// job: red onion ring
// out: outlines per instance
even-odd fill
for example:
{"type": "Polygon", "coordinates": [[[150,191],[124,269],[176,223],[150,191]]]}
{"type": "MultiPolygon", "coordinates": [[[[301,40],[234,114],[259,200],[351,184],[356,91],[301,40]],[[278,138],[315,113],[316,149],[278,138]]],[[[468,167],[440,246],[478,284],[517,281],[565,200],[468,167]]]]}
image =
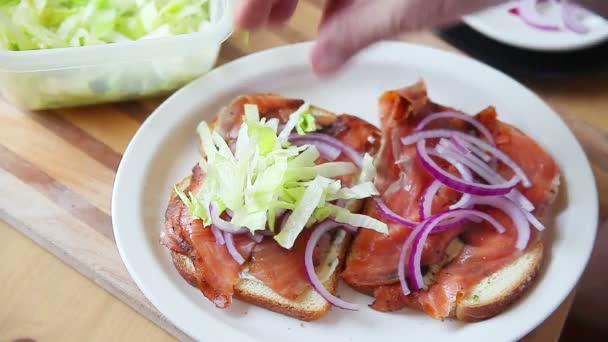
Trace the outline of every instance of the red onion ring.
{"type": "Polygon", "coordinates": [[[452,137],[451,139],[450,137],[450,141],[457,150],[461,153],[470,153],[471,151],[466,147],[464,145],[465,142],[460,139],[456,137],[452,137]]]}
{"type": "Polygon", "coordinates": [[[421,221],[431,216],[432,204],[434,198],[439,190],[444,184],[438,181],[439,180],[434,180],[423,192],[419,206],[419,215],[421,221]]]}
{"type": "Polygon", "coordinates": [[[356,311],[359,309],[358,305],[347,302],[335,296],[328,291],[320,280],[314,268],[313,255],[315,247],[323,235],[331,230],[341,226],[333,221],[328,220],[318,225],[311,235],[307,243],[305,251],[305,265],[306,271],[312,286],[319,295],[320,295],[332,305],[347,310],[356,311]]]}
{"type": "Polygon", "coordinates": [[[545,17],[541,16],[537,9],[538,0],[520,0],[519,2],[518,9],[519,15],[525,23],[533,27],[544,30],[551,31],[556,31],[560,29],[560,25],[548,19],[545,17]]]}
{"type": "Polygon", "coordinates": [[[562,1],[562,6],[561,11],[562,19],[566,28],[576,33],[584,34],[589,32],[589,28],[584,25],[581,21],[581,17],[589,14],[589,11],[580,5],[571,3],[567,1],[562,1]]]}
{"type": "Polygon", "coordinates": [[[233,234],[227,232],[223,232],[224,237],[226,244],[227,249],[229,253],[236,262],[240,265],[244,264],[245,260],[241,254],[240,254],[236,248],[233,237],[233,234]]]}
{"type": "MultiPolygon", "coordinates": [[[[444,155],[464,164],[467,167],[469,167],[485,180],[491,184],[499,184],[506,181],[503,177],[489,166],[472,154],[464,155],[458,153],[455,147],[450,148],[449,144],[452,144],[446,140],[442,140],[437,147],[440,156],[444,155]]],[[[534,205],[517,189],[513,189],[506,197],[519,204],[525,211],[529,212],[535,209],[534,205]]],[[[543,230],[544,226],[532,215],[526,215],[530,217],[530,221],[538,230],[543,230]]],[[[456,207],[450,207],[451,209],[456,207]]]]}
{"type": "Polygon", "coordinates": [[[212,224],[210,228],[218,245],[223,245],[225,244],[225,240],[222,234],[222,231],[221,231],[213,225],[212,224]]]}
{"type": "Polygon", "coordinates": [[[518,234],[517,240],[515,246],[517,249],[521,250],[525,249],[529,241],[531,233],[528,220],[523,210],[514,203],[508,199],[503,197],[474,197],[471,202],[476,205],[485,205],[494,207],[506,213],[510,217],[513,222],[518,234]]]}
{"type": "MultiPolygon", "coordinates": [[[[460,163],[451,158],[445,156],[438,153],[434,150],[429,150],[429,155],[436,156],[445,160],[455,167],[463,179],[467,181],[473,181],[473,177],[469,169],[460,163]]],[[[460,199],[455,203],[451,205],[448,209],[452,209],[467,208],[471,195],[466,193],[463,193],[460,199]]]]}
{"type": "Polygon", "coordinates": [[[519,181],[519,178],[515,177],[508,182],[497,185],[490,185],[467,181],[461,178],[459,178],[444,170],[429,156],[424,140],[419,140],[417,144],[417,154],[424,168],[438,180],[444,184],[460,192],[483,196],[489,196],[504,195],[510,192],[516,185],[519,181]]]}
{"type": "Polygon", "coordinates": [[[357,167],[362,168],[363,155],[348,144],[327,134],[319,133],[308,133],[303,136],[296,134],[292,134],[288,137],[290,141],[296,140],[300,137],[304,137],[310,141],[316,141],[330,145],[341,150],[357,167]]]}
{"type": "Polygon", "coordinates": [[[290,140],[290,142],[297,146],[306,145],[314,145],[317,149],[323,158],[329,161],[333,161],[338,158],[342,151],[338,148],[332,145],[319,141],[315,139],[307,139],[306,136],[298,136],[290,140]]]}
{"type": "Polygon", "coordinates": [[[430,217],[418,225],[410,234],[404,243],[401,250],[398,263],[398,275],[404,295],[409,295],[410,291],[405,275],[406,265],[405,261],[409,250],[408,272],[414,290],[418,290],[424,286],[423,276],[421,270],[421,255],[424,244],[429,234],[440,227],[437,225],[442,221],[448,219],[461,219],[466,216],[476,216],[482,219],[486,219],[490,223],[500,232],[506,231],[505,227],[489,215],[478,210],[468,209],[457,209],[450,211],[444,212],[430,217]]]}
{"type": "Polygon", "coordinates": [[[380,212],[381,215],[387,219],[401,225],[412,228],[416,227],[419,223],[407,219],[399,215],[390,209],[384,202],[380,197],[374,197],[373,199],[376,206],[380,212]]]}
{"type": "Polygon", "coordinates": [[[494,141],[493,137],[491,133],[483,124],[478,121],[473,117],[469,115],[452,111],[446,111],[442,112],[436,113],[426,116],[423,120],[419,122],[415,129],[416,131],[420,131],[427,125],[431,122],[438,119],[450,118],[454,118],[462,120],[467,122],[473,126],[494,146],[494,141]]]}
{"type": "Polygon", "coordinates": [[[488,152],[512,169],[516,175],[520,178],[524,187],[529,188],[531,183],[525,172],[508,156],[497,148],[480,139],[457,131],[444,129],[438,129],[434,130],[430,130],[421,132],[418,132],[402,138],[402,144],[409,145],[424,139],[433,138],[450,138],[455,136],[460,138],[463,140],[473,144],[488,152]]]}
{"type": "Polygon", "coordinates": [[[463,148],[465,153],[472,153],[486,162],[490,162],[492,159],[492,157],[476,146],[461,139],[457,137],[451,137],[450,142],[456,147],[460,146],[459,151],[462,152],[463,148]]]}
{"type": "Polygon", "coordinates": [[[530,212],[524,210],[523,212],[527,219],[530,224],[535,227],[538,231],[542,231],[545,230],[545,226],[530,212]]]}
{"type": "Polygon", "coordinates": [[[219,213],[219,208],[216,202],[210,202],[209,210],[213,226],[222,231],[232,234],[242,234],[250,231],[244,227],[237,227],[231,223],[222,219],[219,213]]]}

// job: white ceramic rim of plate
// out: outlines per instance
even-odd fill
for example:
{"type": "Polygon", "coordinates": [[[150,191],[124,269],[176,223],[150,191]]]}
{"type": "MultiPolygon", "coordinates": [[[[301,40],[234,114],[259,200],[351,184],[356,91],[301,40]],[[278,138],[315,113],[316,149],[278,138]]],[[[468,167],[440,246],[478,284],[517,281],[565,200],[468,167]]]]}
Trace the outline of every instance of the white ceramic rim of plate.
{"type": "MultiPolygon", "coordinates": [[[[129,143],[117,172],[112,198],[112,219],[117,246],[122,259],[129,273],[137,285],[154,306],[174,324],[187,334],[194,337],[201,336],[197,329],[180,321],[178,313],[174,310],[170,310],[171,304],[152,291],[148,283],[142,280],[140,269],[129,249],[128,233],[138,208],[133,200],[134,190],[134,178],[143,166],[137,158],[148,158],[136,155],[140,153],[149,154],[153,151],[146,151],[146,141],[155,138],[148,128],[177,120],[171,109],[180,108],[187,111],[188,106],[201,101],[194,90],[205,86],[205,81],[212,85],[214,78],[221,82],[221,73],[227,71],[231,74],[249,73],[264,74],[278,67],[301,66],[308,63],[307,56],[312,43],[306,42],[263,51],[242,58],[217,68],[206,75],[194,81],[174,94],[156,109],[143,124],[129,143]],[[249,70],[251,65],[256,65],[256,71],[249,70]],[[186,105],[180,104],[185,99],[186,105]]],[[[400,56],[421,54],[427,56],[432,55],[435,65],[449,64],[453,67],[463,66],[474,68],[479,77],[487,76],[507,83],[510,89],[533,102],[541,109],[551,112],[570,135],[569,139],[574,141],[584,161],[581,171],[588,180],[589,196],[595,196],[595,205],[586,209],[589,216],[587,221],[593,231],[582,243],[587,247],[578,260],[578,269],[572,271],[570,276],[561,285],[559,293],[555,294],[553,305],[544,308],[543,312],[528,320],[521,329],[506,337],[516,339],[521,338],[548,317],[565,299],[580,277],[590,257],[597,227],[597,218],[598,210],[596,186],[590,166],[580,145],[559,116],[532,92],[511,78],[488,66],[464,56],[432,48],[400,42],[383,42],[377,44],[374,48],[363,52],[354,59],[351,68],[364,61],[378,63],[386,62],[387,56],[374,53],[384,49],[399,53],[400,56]]],[[[232,330],[228,329],[215,329],[206,332],[205,338],[210,340],[238,338],[242,340],[247,337],[239,331],[232,330]]],[[[393,59],[398,62],[397,53],[387,59],[393,59]]],[[[218,320],[214,321],[219,324],[225,324],[218,320]]],[[[437,69],[446,68],[442,66],[437,69]]]]}
{"type": "MultiPolygon", "coordinates": [[[[563,52],[579,50],[592,47],[608,40],[608,33],[604,35],[581,35],[581,39],[576,42],[565,42],[558,39],[535,40],[523,39],[517,37],[513,34],[507,34],[502,30],[496,28],[492,23],[484,19],[484,12],[476,13],[465,16],[461,19],[464,23],[480,33],[499,42],[516,47],[535,51],[548,52],[563,52]]],[[[499,10],[504,12],[504,15],[510,15],[503,4],[485,11],[499,10]]],[[[563,32],[551,32],[556,35],[564,34],[563,32]]],[[[530,31],[538,29],[529,27],[530,31]]]]}

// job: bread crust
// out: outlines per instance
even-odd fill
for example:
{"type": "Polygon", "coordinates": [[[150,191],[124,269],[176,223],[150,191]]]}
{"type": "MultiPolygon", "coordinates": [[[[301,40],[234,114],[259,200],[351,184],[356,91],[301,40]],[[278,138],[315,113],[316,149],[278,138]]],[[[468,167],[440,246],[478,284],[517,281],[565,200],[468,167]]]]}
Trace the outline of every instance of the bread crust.
{"type": "Polygon", "coordinates": [[[477,305],[467,305],[465,300],[457,304],[455,316],[460,320],[468,322],[475,322],[487,319],[495,316],[503,312],[512,304],[520,298],[533,284],[538,274],[543,262],[544,251],[544,247],[543,243],[539,241],[536,245],[531,248],[526,254],[521,256],[520,258],[524,257],[532,252],[534,260],[527,269],[522,270],[521,277],[518,282],[513,283],[507,288],[505,288],[501,296],[490,302],[477,305]]]}
{"type": "MultiPolygon", "coordinates": [[[[293,303],[283,303],[277,302],[266,296],[253,292],[247,290],[246,282],[250,280],[241,279],[235,287],[235,291],[234,296],[239,299],[267,309],[305,321],[310,321],[318,319],[324,316],[329,310],[331,306],[327,301],[321,309],[313,310],[307,310],[298,306],[293,303]]],[[[192,286],[198,289],[198,284],[194,267],[188,256],[171,250],[171,255],[174,266],[182,278],[192,286]]],[[[342,243],[338,254],[339,262],[338,266],[329,279],[325,283],[326,288],[332,293],[336,294],[339,281],[339,277],[344,263],[346,252],[350,244],[351,237],[347,235],[342,243]]],[[[312,292],[312,289],[307,290],[312,292]]]]}

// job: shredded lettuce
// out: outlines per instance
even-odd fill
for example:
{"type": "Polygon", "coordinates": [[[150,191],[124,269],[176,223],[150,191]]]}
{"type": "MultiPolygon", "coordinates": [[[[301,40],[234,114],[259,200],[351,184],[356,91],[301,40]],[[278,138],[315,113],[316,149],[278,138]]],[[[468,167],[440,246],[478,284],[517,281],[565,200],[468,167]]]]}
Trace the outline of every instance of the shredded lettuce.
{"type": "Polygon", "coordinates": [[[316,122],[313,116],[310,112],[304,112],[299,118],[298,122],[296,126],[296,130],[298,134],[303,135],[309,132],[315,131],[316,129],[316,122]]]}
{"type": "Polygon", "coordinates": [[[386,224],[376,219],[369,216],[360,214],[352,213],[344,208],[329,204],[328,205],[333,209],[333,213],[335,216],[335,220],[336,222],[348,224],[357,227],[363,227],[374,230],[380,233],[388,234],[388,228],[386,224]]]}
{"type": "Polygon", "coordinates": [[[376,175],[376,169],[374,163],[374,159],[367,153],[365,153],[363,158],[360,176],[359,177],[359,182],[361,183],[373,181],[376,175]]]}
{"type": "MultiPolygon", "coordinates": [[[[312,117],[309,111],[310,105],[305,103],[298,108],[295,112],[291,114],[283,129],[279,134],[278,138],[281,143],[286,143],[288,139],[290,133],[298,126],[302,126],[301,121],[302,121],[302,117],[307,115],[312,117]]],[[[297,129],[299,133],[304,128],[301,127],[297,129]]],[[[299,134],[304,134],[303,132],[299,134]]]]}
{"type": "Polygon", "coordinates": [[[82,46],[109,43],[125,39],[135,40],[145,38],[167,36],[195,32],[209,24],[209,0],[5,0],[0,2],[0,46],[5,49],[19,50],[43,49],[82,46]]]}
{"type": "Polygon", "coordinates": [[[231,214],[230,222],[239,227],[245,227],[252,232],[268,229],[275,230],[275,213],[287,210],[288,217],[279,233],[274,238],[283,248],[291,248],[299,235],[305,228],[333,216],[343,222],[380,231],[387,231],[386,225],[365,215],[355,215],[330,203],[336,200],[360,199],[379,194],[371,181],[361,182],[350,188],[344,186],[336,177],[350,175],[355,178],[359,170],[351,162],[329,162],[317,164],[320,155],[316,147],[311,145],[291,146],[286,138],[299,126],[306,132],[315,126],[306,120],[308,106],[304,105],[293,113],[282,131],[278,134],[278,121],[261,118],[256,105],[245,105],[243,119],[233,150],[218,132],[211,130],[205,121],[197,127],[204,153],[199,164],[207,174],[198,192],[189,196],[176,191],[193,216],[200,218],[208,225],[212,223],[208,210],[211,203],[218,203],[221,212],[229,210],[231,214]]]}

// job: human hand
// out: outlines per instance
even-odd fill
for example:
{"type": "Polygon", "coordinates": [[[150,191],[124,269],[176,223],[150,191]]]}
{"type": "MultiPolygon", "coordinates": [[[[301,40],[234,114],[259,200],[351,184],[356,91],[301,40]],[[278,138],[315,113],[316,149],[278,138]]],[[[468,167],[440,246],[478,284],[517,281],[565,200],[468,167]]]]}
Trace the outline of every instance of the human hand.
{"type": "MultiPolygon", "coordinates": [[[[360,50],[379,40],[390,38],[398,34],[444,25],[456,21],[463,15],[500,2],[500,0],[327,0],[319,28],[317,40],[311,54],[311,63],[314,71],[320,74],[330,74],[338,69],[360,50]]],[[[235,24],[240,29],[253,29],[266,25],[279,25],[285,23],[293,14],[297,5],[297,0],[242,0],[236,13],[235,24]]]]}

